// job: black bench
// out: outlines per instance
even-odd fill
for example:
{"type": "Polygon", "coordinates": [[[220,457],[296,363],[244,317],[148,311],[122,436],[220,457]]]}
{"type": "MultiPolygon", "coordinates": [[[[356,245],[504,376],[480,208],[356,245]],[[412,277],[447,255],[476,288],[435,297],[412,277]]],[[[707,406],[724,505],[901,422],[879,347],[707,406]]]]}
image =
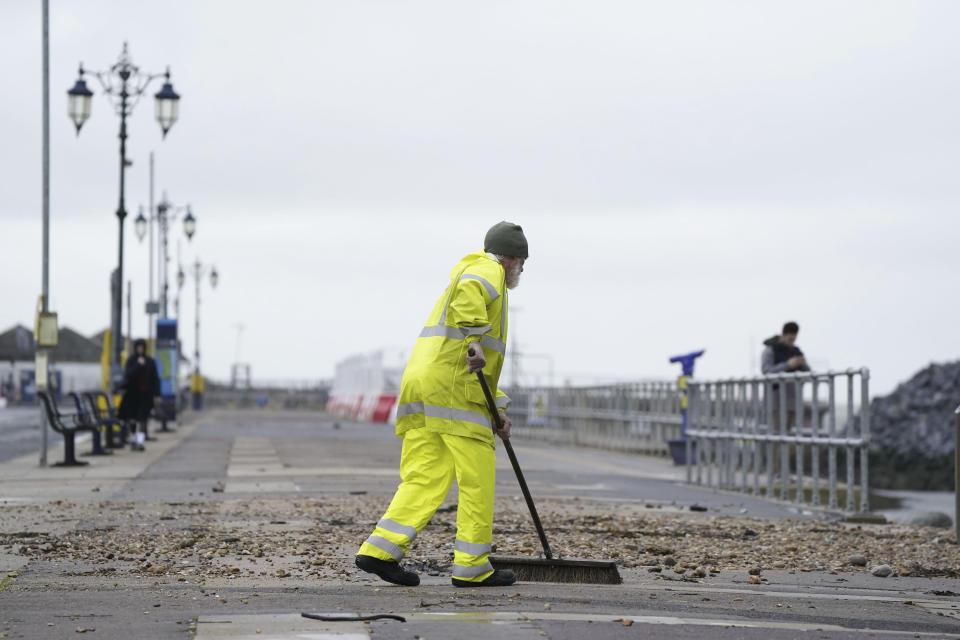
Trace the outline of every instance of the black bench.
{"type": "Polygon", "coordinates": [[[53,397],[47,391],[38,391],[37,395],[41,402],[49,425],[55,431],[63,435],[65,445],[63,462],[56,463],[52,466],[85,466],[89,462],[77,460],[75,450],[75,436],[78,431],[90,431],[98,429],[82,421],[77,414],[64,414],[60,413],[53,397]]]}
{"type": "Polygon", "coordinates": [[[127,440],[127,424],[116,417],[112,404],[108,395],[102,392],[89,392],[84,394],[91,412],[96,419],[99,426],[106,430],[106,446],[111,449],[124,447],[127,440]],[[115,439],[114,427],[119,427],[119,443],[115,439]],[[102,408],[99,400],[103,399],[102,408]]]}
{"type": "Polygon", "coordinates": [[[160,422],[161,426],[160,431],[165,432],[173,432],[177,430],[168,427],[168,422],[169,418],[166,404],[162,402],[152,408],[151,416],[156,420],[160,422]]]}
{"type": "Polygon", "coordinates": [[[84,403],[80,395],[76,392],[70,392],[69,395],[73,401],[76,409],[77,420],[81,423],[84,428],[92,432],[92,451],[89,455],[108,455],[114,453],[111,451],[105,451],[102,445],[101,438],[101,426],[100,422],[84,403]]]}

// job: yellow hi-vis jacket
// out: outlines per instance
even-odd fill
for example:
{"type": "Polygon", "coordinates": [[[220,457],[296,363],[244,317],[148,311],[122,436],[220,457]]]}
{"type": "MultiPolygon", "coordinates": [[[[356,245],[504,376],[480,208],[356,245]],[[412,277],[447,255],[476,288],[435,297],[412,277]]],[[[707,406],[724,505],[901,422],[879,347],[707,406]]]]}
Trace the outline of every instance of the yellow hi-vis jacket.
{"type": "Polygon", "coordinates": [[[496,403],[499,408],[506,408],[510,399],[497,388],[506,352],[507,318],[507,293],[504,267],[496,260],[481,251],[466,256],[454,267],[449,284],[430,314],[403,373],[397,411],[396,434],[401,437],[410,429],[424,428],[432,432],[470,437],[495,445],[491,417],[480,385],[475,373],[468,373],[466,359],[467,347],[475,342],[482,346],[486,362],[483,372],[491,389],[496,389],[496,403]]]}

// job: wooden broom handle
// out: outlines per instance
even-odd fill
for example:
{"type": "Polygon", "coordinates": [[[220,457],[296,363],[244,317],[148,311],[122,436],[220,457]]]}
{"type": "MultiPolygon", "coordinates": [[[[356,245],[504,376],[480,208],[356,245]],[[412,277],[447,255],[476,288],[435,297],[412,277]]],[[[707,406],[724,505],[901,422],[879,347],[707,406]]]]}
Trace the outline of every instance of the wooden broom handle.
{"type": "MultiPolygon", "coordinates": [[[[528,487],[509,439],[500,436],[506,450],[537,531],[546,559],[552,559],[553,556],[540,519],[528,487]]],[[[494,423],[498,432],[502,429],[503,425],[493,396],[482,371],[475,372],[481,386],[489,409],[493,417],[494,423]]],[[[470,355],[474,355],[473,346],[469,348],[470,355]]]]}

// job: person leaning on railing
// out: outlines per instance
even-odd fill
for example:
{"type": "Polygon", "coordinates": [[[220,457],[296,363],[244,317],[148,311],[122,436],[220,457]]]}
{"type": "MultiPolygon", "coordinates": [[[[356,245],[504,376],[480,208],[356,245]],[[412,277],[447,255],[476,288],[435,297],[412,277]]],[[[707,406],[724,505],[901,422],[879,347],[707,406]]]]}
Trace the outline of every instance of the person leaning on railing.
{"type": "MultiPolygon", "coordinates": [[[[784,324],[781,333],[773,336],[764,341],[765,346],[761,359],[761,372],[765,375],[810,370],[805,357],[800,348],[795,345],[800,326],[795,322],[791,321],[784,324]]],[[[792,429],[796,424],[796,384],[786,382],[785,387],[787,423],[787,428],[792,429]]],[[[775,384],[771,386],[772,392],[772,427],[779,428],[780,422],[780,397],[779,384],[775,384]]]]}

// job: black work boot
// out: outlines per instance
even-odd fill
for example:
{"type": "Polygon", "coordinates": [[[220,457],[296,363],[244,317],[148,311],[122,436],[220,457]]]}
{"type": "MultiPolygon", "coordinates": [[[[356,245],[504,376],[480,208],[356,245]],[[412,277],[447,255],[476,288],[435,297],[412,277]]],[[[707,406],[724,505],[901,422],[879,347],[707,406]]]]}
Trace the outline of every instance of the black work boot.
{"type": "Polygon", "coordinates": [[[495,570],[492,574],[482,581],[472,581],[462,580],[455,577],[451,578],[453,586],[458,587],[491,587],[508,586],[513,585],[516,581],[516,576],[513,571],[505,569],[495,570]]]}
{"type": "Polygon", "coordinates": [[[416,573],[405,570],[397,561],[386,561],[367,555],[357,555],[355,559],[355,563],[357,567],[366,572],[375,574],[383,580],[394,584],[406,586],[417,586],[420,582],[420,578],[416,573]]]}

